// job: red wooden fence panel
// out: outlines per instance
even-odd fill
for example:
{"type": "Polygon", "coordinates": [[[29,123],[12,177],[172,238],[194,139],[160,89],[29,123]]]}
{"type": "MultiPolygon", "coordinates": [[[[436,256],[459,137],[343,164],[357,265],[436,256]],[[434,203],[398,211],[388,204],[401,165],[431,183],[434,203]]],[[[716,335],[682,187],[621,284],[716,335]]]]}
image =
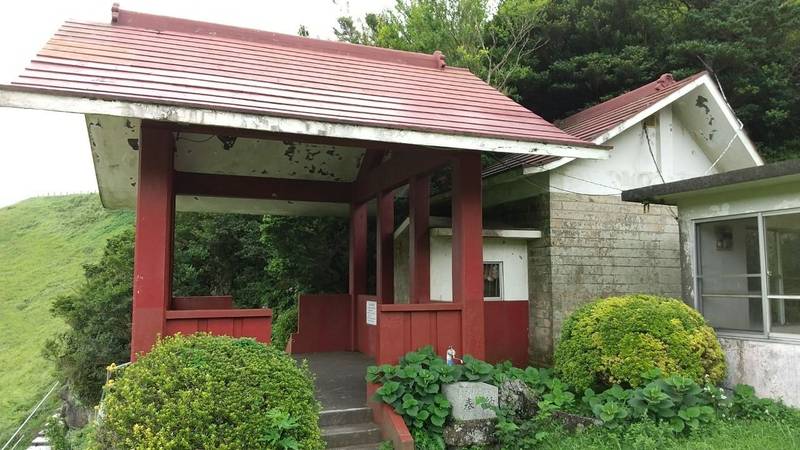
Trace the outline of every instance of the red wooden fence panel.
{"type": "Polygon", "coordinates": [[[493,363],[509,360],[517,367],[526,367],[528,360],[528,333],[529,303],[525,301],[485,301],[484,305],[486,348],[486,361],[493,363]]]}
{"type": "Polygon", "coordinates": [[[462,313],[463,305],[459,303],[431,303],[429,304],[388,304],[379,306],[379,332],[377,341],[378,345],[376,356],[376,364],[396,364],[400,357],[406,353],[431,344],[438,354],[444,356],[449,345],[454,345],[458,351],[463,348],[462,321],[462,313]]]}
{"type": "Polygon", "coordinates": [[[211,309],[207,310],[167,310],[166,315],[166,335],[181,333],[187,335],[199,332],[206,332],[217,335],[224,335],[234,337],[250,337],[264,343],[270,343],[272,311],[268,309],[211,309]]]}
{"type": "Polygon", "coordinates": [[[292,334],[291,353],[325,352],[346,351],[350,350],[351,336],[350,303],[352,297],[348,294],[321,294],[317,295],[300,295],[298,303],[298,332],[292,334]]]}
{"type": "Polygon", "coordinates": [[[371,357],[375,357],[377,349],[378,326],[374,325],[368,325],[366,322],[366,305],[367,301],[373,301],[378,302],[377,296],[368,295],[358,295],[356,307],[356,350],[371,357]]]}

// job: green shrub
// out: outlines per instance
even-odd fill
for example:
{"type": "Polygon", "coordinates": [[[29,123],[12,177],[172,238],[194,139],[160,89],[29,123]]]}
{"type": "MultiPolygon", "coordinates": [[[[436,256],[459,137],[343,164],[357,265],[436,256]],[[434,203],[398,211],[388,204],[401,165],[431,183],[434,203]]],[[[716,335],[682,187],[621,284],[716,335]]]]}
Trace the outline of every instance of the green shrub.
{"type": "Polygon", "coordinates": [[[272,335],[272,343],[275,347],[284,350],[291,338],[291,334],[297,332],[298,314],[298,309],[296,305],[282,312],[278,313],[277,317],[273,324],[272,335]]]}
{"type": "Polygon", "coordinates": [[[720,382],[725,372],[724,356],[712,328],[708,326],[700,314],[679,300],[646,295],[633,295],[622,297],[612,297],[589,304],[576,311],[564,324],[560,341],[555,353],[555,368],[560,377],[578,391],[591,387],[618,384],[635,387],[641,385],[643,381],[641,374],[653,369],[659,369],[666,375],[680,375],[688,377],[700,384],[720,382]]]}
{"type": "Polygon", "coordinates": [[[106,394],[102,404],[102,418],[97,431],[98,444],[103,448],[216,449],[312,449],[323,448],[318,422],[319,405],[314,398],[312,378],[306,367],[299,367],[291,357],[280,351],[252,340],[197,334],[189,337],[177,335],[160,341],[151,352],[126,369],[106,386],[106,394]]]}

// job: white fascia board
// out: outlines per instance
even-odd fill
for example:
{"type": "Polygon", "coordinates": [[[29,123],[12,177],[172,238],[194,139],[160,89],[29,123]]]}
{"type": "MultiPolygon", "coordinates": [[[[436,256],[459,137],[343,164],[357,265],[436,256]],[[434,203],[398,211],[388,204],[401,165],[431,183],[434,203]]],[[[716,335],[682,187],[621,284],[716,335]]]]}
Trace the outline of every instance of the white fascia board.
{"type": "Polygon", "coordinates": [[[650,106],[641,112],[593,140],[594,144],[601,145],[630,128],[689,93],[704,84],[720,108],[727,121],[747,150],[756,165],[764,165],[763,161],[752,142],[744,131],[743,126],[728,103],[723,97],[717,86],[708,73],[706,73],[682,88],[650,106]]]}
{"type": "Polygon", "coordinates": [[[562,166],[575,160],[577,158],[566,158],[566,157],[559,160],[548,163],[543,165],[535,166],[524,167],[522,171],[522,175],[530,175],[549,171],[557,168],[562,166]]]}
{"type": "Polygon", "coordinates": [[[742,122],[736,117],[734,112],[719,90],[717,84],[711,80],[710,76],[707,74],[700,78],[705,81],[708,89],[714,99],[719,105],[726,119],[746,149],[756,165],[760,166],[764,165],[764,161],[758,153],[748,135],[744,131],[742,122]]]}
{"type": "Polygon", "coordinates": [[[0,106],[74,113],[107,115],[152,120],[293,134],[320,136],[450,149],[526,154],[536,154],[579,158],[608,159],[608,150],[604,149],[557,144],[531,142],[519,140],[449,134],[336,123],[302,119],[278,117],[256,114],[113,100],[105,100],[6,90],[0,90],[0,106]]]}
{"type": "Polygon", "coordinates": [[[687,94],[696,88],[710,81],[709,76],[706,74],[678,90],[627,120],[604,133],[593,140],[595,144],[605,143],[638,123],[687,94]]]}
{"type": "MultiPolygon", "coordinates": [[[[488,237],[514,239],[534,239],[541,238],[542,234],[540,230],[505,229],[482,229],[482,237],[488,237]]],[[[440,227],[438,228],[431,228],[430,231],[431,236],[447,237],[451,237],[453,234],[452,228],[446,227],[440,227]]]]}

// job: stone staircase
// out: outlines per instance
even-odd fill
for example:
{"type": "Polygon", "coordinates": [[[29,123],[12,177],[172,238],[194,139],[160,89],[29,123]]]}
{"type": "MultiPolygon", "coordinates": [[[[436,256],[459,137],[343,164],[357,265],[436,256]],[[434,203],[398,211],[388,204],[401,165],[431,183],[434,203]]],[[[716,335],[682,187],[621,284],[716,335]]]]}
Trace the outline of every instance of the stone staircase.
{"type": "Polygon", "coordinates": [[[328,449],[349,450],[377,450],[381,442],[380,430],[372,420],[372,412],[370,408],[361,407],[336,410],[325,410],[320,413],[319,422],[321,429],[322,436],[326,443],[328,449]]]}

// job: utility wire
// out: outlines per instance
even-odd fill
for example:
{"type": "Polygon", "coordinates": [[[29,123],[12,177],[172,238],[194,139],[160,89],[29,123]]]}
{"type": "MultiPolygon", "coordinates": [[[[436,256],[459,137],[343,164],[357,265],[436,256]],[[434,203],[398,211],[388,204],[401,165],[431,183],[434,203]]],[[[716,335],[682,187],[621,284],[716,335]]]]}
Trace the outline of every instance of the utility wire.
{"type": "MultiPolygon", "coordinates": [[[[615,196],[619,194],[589,194],[573,191],[556,186],[552,185],[548,187],[537,183],[535,181],[531,180],[529,176],[524,176],[520,178],[529,184],[538,188],[544,192],[548,192],[550,187],[560,191],[577,195],[590,195],[611,196],[615,196]]],[[[491,153],[487,154],[497,162],[501,161],[502,159],[491,153]]],[[[566,176],[590,183],[599,185],[601,184],[596,183],[576,177],[565,175],[566,176]]],[[[617,188],[612,188],[608,186],[600,185],[602,186],[607,187],[621,191],[617,188]]],[[[564,175],[563,173],[558,175],[564,175]]]]}

